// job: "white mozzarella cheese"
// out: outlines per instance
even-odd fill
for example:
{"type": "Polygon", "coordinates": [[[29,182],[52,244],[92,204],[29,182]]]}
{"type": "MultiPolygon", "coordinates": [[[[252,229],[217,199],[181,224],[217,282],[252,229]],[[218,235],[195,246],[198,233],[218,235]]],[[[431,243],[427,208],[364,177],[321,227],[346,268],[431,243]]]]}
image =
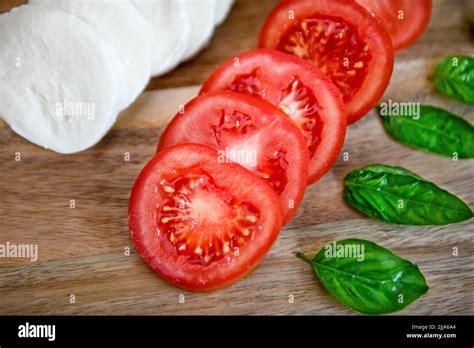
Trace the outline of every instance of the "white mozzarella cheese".
{"type": "Polygon", "coordinates": [[[215,20],[216,0],[185,0],[191,25],[191,38],[186,51],[183,57],[183,61],[190,59],[192,57],[208,44],[214,31],[215,25],[215,20]]]}
{"type": "Polygon", "coordinates": [[[74,153],[91,147],[101,139],[113,123],[125,95],[124,69],[116,50],[98,35],[90,24],[63,11],[46,9],[36,6],[24,5],[0,16],[0,113],[14,131],[33,143],[60,153],[74,153]]]}
{"type": "Polygon", "coordinates": [[[29,0],[30,5],[39,6],[67,11],[72,16],[77,16],[92,25],[99,35],[115,48],[124,66],[127,92],[120,109],[124,108],[131,104],[145,88],[149,80],[151,72],[151,53],[153,38],[153,32],[151,24],[142,17],[135,7],[131,5],[129,1],[121,0],[29,0]]]}
{"type": "Polygon", "coordinates": [[[179,64],[188,47],[190,38],[190,23],[187,8],[185,5],[185,0],[129,0],[147,20],[151,23],[153,30],[154,42],[152,52],[152,76],[162,75],[170,71],[179,64]]]}
{"type": "Polygon", "coordinates": [[[215,21],[215,25],[218,26],[222,24],[225,20],[229,14],[232,8],[234,1],[235,0],[216,0],[215,21]]]}

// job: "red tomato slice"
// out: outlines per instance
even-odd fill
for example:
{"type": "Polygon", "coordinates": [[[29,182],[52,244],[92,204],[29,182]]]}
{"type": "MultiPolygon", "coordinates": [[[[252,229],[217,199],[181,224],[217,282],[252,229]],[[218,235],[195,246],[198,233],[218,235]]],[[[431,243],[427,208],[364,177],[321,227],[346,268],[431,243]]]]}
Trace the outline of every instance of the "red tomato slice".
{"type": "Polygon", "coordinates": [[[426,29],[430,21],[432,9],[432,0],[355,0],[375,16],[382,24],[386,29],[391,37],[394,49],[397,51],[407,47],[414,43],[423,33],[426,29]]]}
{"type": "Polygon", "coordinates": [[[158,153],[143,169],[133,186],[129,206],[129,224],[132,238],[139,253],[153,269],[170,282],[182,288],[194,291],[208,291],[224,287],[234,282],[252,270],[267,252],[277,237],[282,223],[279,198],[265,182],[237,164],[231,163],[221,163],[216,151],[205,146],[193,144],[187,144],[169,148],[158,153]]]}
{"type": "Polygon", "coordinates": [[[314,183],[328,171],[337,159],[343,144],[346,130],[346,118],[341,94],[329,78],[313,65],[293,56],[273,50],[261,49],[255,49],[241,54],[227,61],[214,71],[201,89],[201,94],[223,90],[228,90],[243,93],[260,97],[279,107],[283,111],[290,116],[300,129],[306,141],[310,156],[308,183],[314,183]]]}
{"type": "Polygon", "coordinates": [[[223,157],[236,162],[267,181],[280,196],[284,223],[287,223],[296,211],[302,199],[307,181],[309,154],[302,134],[293,122],[281,111],[269,103],[259,98],[247,96],[243,94],[228,92],[218,92],[202,95],[195,98],[184,107],[184,112],[176,115],[161,136],[158,150],[182,143],[196,143],[206,145],[219,150],[219,154],[223,157]]]}
{"type": "Polygon", "coordinates": [[[370,111],[382,96],[389,82],[393,67],[394,54],[390,38],[381,24],[367,11],[361,6],[351,0],[294,0],[280,3],[272,11],[268,17],[260,34],[259,45],[265,48],[275,49],[298,56],[314,64],[324,73],[328,75],[340,90],[343,96],[348,124],[354,123],[370,111]]]}

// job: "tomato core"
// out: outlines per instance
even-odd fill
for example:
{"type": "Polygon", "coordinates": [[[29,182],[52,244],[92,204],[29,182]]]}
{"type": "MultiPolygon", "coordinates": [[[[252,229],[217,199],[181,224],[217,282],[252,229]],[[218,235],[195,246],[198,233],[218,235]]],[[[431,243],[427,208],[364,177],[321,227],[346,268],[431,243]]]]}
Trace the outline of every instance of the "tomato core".
{"type": "Polygon", "coordinates": [[[286,33],[282,35],[277,46],[278,50],[289,53],[309,61],[314,64],[323,72],[328,75],[339,88],[345,102],[349,102],[362,85],[368,72],[368,63],[371,59],[371,48],[369,44],[360,39],[356,28],[338,17],[315,16],[313,17],[294,21],[286,33]]]}
{"type": "Polygon", "coordinates": [[[236,248],[240,248],[258,232],[257,222],[260,216],[259,212],[251,203],[238,201],[217,185],[211,177],[204,171],[197,168],[186,173],[173,178],[160,180],[155,191],[163,198],[163,202],[157,209],[156,219],[157,225],[157,237],[165,236],[169,241],[177,254],[186,256],[189,263],[207,265],[226,256],[236,248]]]}
{"type": "Polygon", "coordinates": [[[263,151],[259,146],[260,141],[258,135],[259,131],[252,123],[252,117],[236,110],[227,109],[225,110],[219,110],[220,116],[218,124],[213,127],[213,133],[218,146],[223,153],[226,148],[224,155],[231,160],[254,172],[269,183],[276,192],[280,194],[285,190],[288,180],[286,173],[288,166],[288,162],[286,158],[286,151],[282,150],[277,150],[272,154],[268,155],[261,162],[259,156],[264,156],[263,151]],[[249,134],[251,130],[256,131],[252,134],[249,134]]]}
{"type": "Polygon", "coordinates": [[[323,123],[320,114],[321,109],[315,97],[308,87],[303,84],[296,76],[283,92],[281,101],[280,101],[278,106],[289,116],[293,119],[302,132],[309,150],[311,158],[314,154],[320,142],[321,133],[323,129],[323,123]]]}
{"type": "Polygon", "coordinates": [[[256,68],[251,73],[238,75],[229,85],[228,90],[233,92],[244,93],[255,96],[262,97],[263,87],[261,80],[258,77],[259,71],[260,69],[256,68]]]}
{"type": "MultiPolygon", "coordinates": [[[[307,86],[305,86],[299,78],[295,76],[288,84],[281,93],[279,97],[279,101],[277,106],[295,122],[302,132],[309,150],[312,158],[320,142],[320,138],[323,127],[323,123],[319,114],[321,110],[316,98],[307,86]]],[[[266,92],[262,82],[259,76],[259,69],[257,68],[249,74],[245,74],[237,75],[233,81],[228,85],[228,90],[235,92],[243,93],[264,98],[266,92]]]]}

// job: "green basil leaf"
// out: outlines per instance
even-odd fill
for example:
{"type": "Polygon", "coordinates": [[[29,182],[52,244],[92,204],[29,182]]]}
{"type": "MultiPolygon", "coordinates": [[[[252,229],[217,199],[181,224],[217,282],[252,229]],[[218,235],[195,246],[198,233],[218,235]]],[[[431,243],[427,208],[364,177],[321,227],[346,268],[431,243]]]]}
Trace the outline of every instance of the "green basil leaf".
{"type": "Polygon", "coordinates": [[[472,57],[459,55],[457,56],[448,56],[437,63],[434,75],[434,83],[437,90],[448,96],[469,104],[474,104],[474,60],[472,57]]]}
{"type": "Polygon", "coordinates": [[[384,129],[393,137],[397,140],[405,144],[416,148],[450,157],[465,158],[474,158],[474,126],[464,119],[454,114],[442,109],[431,106],[422,105],[416,110],[413,108],[403,107],[403,103],[396,104],[396,108],[386,106],[391,103],[383,103],[377,107],[384,129]]]}
{"type": "Polygon", "coordinates": [[[340,301],[354,310],[367,314],[384,314],[398,311],[404,308],[427,292],[429,288],[423,275],[417,266],[408,261],[401,258],[394,254],[389,250],[369,241],[358,239],[348,239],[330,243],[320,250],[312,260],[299,252],[297,256],[311,264],[316,275],[327,290],[340,301]]]}
{"type": "Polygon", "coordinates": [[[470,207],[460,199],[443,189],[413,173],[403,168],[379,164],[374,164],[353,171],[344,177],[345,185],[343,195],[348,204],[370,217],[390,223],[406,225],[443,225],[458,222],[472,218],[473,213],[470,207]]]}

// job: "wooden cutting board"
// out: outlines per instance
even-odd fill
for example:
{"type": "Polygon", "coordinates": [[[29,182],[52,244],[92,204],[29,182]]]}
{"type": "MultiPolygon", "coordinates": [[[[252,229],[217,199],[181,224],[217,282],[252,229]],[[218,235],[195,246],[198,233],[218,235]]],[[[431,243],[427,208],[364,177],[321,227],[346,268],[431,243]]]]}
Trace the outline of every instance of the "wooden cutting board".
{"type": "MultiPolygon", "coordinates": [[[[237,3],[227,22],[219,28],[209,48],[194,59],[165,77],[151,81],[149,88],[131,108],[125,111],[112,131],[94,148],[74,155],[64,156],[34,146],[13,133],[4,123],[0,127],[0,244],[38,244],[38,261],[0,259],[0,314],[354,314],[328,294],[316,280],[309,266],[293,256],[296,251],[313,254],[330,241],[352,237],[369,239],[418,264],[429,282],[430,292],[400,314],[474,314],[473,221],[440,227],[413,227],[393,226],[368,219],[347,206],[342,199],[342,177],[351,170],[373,162],[404,166],[460,196],[474,207],[474,161],[457,161],[407,148],[387,137],[374,113],[349,128],[343,151],[349,155],[349,162],[340,158],[331,171],[319,182],[308,188],[300,209],[262,263],[250,276],[223,290],[204,294],[187,292],[170,285],[155,274],[139,257],[130,239],[127,223],[127,208],[130,189],[138,173],[154,153],[160,133],[179,106],[194,96],[207,75],[225,59],[255,45],[258,29],[275,1],[242,0],[237,3]],[[459,254],[453,257],[453,248],[457,248],[459,254]],[[70,208],[73,199],[76,208],[70,208]],[[15,160],[19,153],[22,161],[15,160]]],[[[474,53],[473,44],[462,24],[462,16],[467,10],[468,1],[437,0],[430,28],[416,45],[398,54],[394,75],[385,96],[396,101],[418,101],[446,107],[474,122],[473,107],[460,104],[434,93],[427,77],[436,59],[448,53],[474,53]]],[[[0,10],[5,10],[17,1],[3,1],[0,10]]]]}

